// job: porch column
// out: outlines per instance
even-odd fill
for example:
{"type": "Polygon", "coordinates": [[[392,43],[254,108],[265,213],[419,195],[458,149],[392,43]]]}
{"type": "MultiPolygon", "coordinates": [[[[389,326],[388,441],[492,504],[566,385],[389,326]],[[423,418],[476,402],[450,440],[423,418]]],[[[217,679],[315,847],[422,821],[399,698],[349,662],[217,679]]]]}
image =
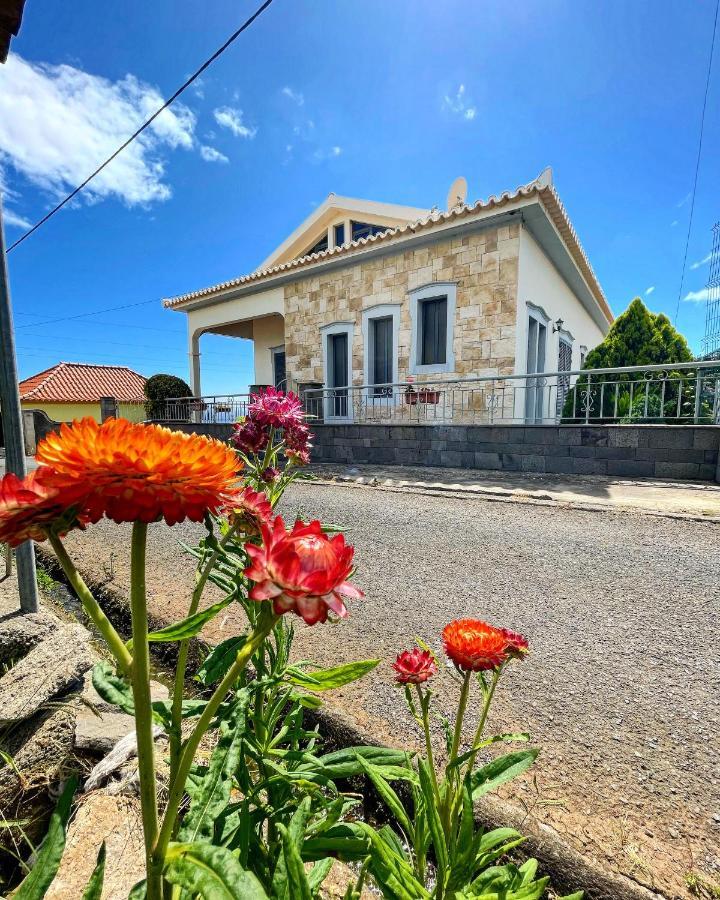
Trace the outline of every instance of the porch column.
{"type": "Polygon", "coordinates": [[[201,397],[200,357],[199,342],[201,334],[200,332],[191,335],[189,343],[189,355],[190,386],[194,397],[201,397]]]}

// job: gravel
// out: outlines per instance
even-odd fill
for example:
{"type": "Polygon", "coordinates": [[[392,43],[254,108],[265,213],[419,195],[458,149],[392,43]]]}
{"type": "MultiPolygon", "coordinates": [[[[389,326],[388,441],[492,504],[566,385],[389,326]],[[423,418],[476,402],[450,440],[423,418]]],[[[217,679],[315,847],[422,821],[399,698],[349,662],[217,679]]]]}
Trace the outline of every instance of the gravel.
{"type": "MultiPolygon", "coordinates": [[[[347,485],[295,484],[282,502],[287,519],[298,513],[342,525],[356,548],[356,581],[367,597],[352,603],[349,620],[333,626],[297,629],[296,652],[326,665],[354,658],[381,657],[382,663],[367,679],[325,698],[382,741],[401,746],[418,747],[417,731],[393,682],[389,662],[419,634],[439,652],[441,628],[454,617],[475,616],[523,632],[530,638],[532,653],[503,678],[489,725],[492,731],[529,731],[541,753],[533,775],[504,789],[504,796],[555,828],[578,849],[672,897],[687,897],[685,874],[693,871],[720,882],[720,778],[717,764],[720,723],[720,644],[717,639],[717,525],[612,511],[590,512],[566,506],[544,506],[347,485]]],[[[182,557],[176,540],[192,542],[202,531],[192,526],[153,526],[150,533],[150,611],[165,621],[184,616],[193,566],[182,557]]],[[[106,522],[68,540],[82,567],[106,579],[113,547],[113,587],[127,588],[127,542],[116,538],[128,530],[106,522]]],[[[435,680],[437,706],[451,716],[458,690],[448,669],[435,680]]],[[[214,622],[208,636],[217,640],[243,627],[233,611],[214,622]]]]}

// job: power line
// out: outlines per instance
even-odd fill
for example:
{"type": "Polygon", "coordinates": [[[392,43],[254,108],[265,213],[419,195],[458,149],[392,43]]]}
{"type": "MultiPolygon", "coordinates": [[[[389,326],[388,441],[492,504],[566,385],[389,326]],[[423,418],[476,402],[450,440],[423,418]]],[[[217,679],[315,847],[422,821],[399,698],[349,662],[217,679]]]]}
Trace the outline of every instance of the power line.
{"type": "Polygon", "coordinates": [[[718,19],[718,14],[720,10],[720,0],[716,0],[716,5],[713,28],[710,52],[701,119],[698,149],[691,198],[690,212],[678,295],[674,320],[676,326],[679,311],[683,288],[691,234],[699,171],[702,149],[707,102],[709,91],[714,50],[718,19]]]}
{"type": "Polygon", "coordinates": [[[90,175],[68,195],[8,248],[7,254],[24,241],[69,202],[83,189],[111,162],[144,131],[150,126],[153,121],[179,97],[232,43],[269,7],[273,0],[265,0],[245,22],[172,94],[152,116],[148,119],[90,175]]]}
{"type": "Polygon", "coordinates": [[[104,313],[152,304],[162,302],[155,297],[154,299],[116,306],[79,314],[51,319],[42,322],[30,323],[17,326],[18,329],[23,328],[34,328],[66,321],[75,320],[104,313]]]}

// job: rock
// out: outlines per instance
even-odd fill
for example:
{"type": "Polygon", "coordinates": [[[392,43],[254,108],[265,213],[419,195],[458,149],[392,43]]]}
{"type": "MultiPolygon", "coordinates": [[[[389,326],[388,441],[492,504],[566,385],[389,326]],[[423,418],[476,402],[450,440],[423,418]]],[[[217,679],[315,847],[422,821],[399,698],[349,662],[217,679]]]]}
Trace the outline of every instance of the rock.
{"type": "Polygon", "coordinates": [[[77,750],[84,751],[100,755],[105,755],[123,738],[135,729],[133,716],[121,712],[105,711],[95,712],[87,706],[82,706],[78,711],[75,726],[74,745],[77,750]]]}
{"type": "MultiPolygon", "coordinates": [[[[110,753],[106,756],[93,768],[85,782],[84,791],[86,794],[99,787],[117,770],[128,760],[137,755],[137,745],[135,729],[125,736],[112,748],[110,753]]],[[[153,724],[153,737],[157,738],[164,733],[161,727],[153,724]]]]}
{"type": "Polygon", "coordinates": [[[14,665],[32,649],[58,627],[60,621],[54,616],[44,612],[25,614],[17,612],[10,614],[0,617],[0,663],[14,665]]]}
{"type": "Polygon", "coordinates": [[[88,644],[90,635],[81,625],[65,625],[57,628],[47,637],[38,644],[21,660],[0,679],[0,726],[29,718],[50,699],[66,692],[77,684],[82,676],[93,664],[94,660],[88,644]]]}
{"type": "Polygon", "coordinates": [[[97,854],[102,842],[106,842],[106,862],[102,900],[126,900],[132,887],[144,877],[144,856],[142,823],[139,800],[133,797],[111,796],[102,792],[98,792],[82,799],[68,831],[66,846],[58,872],[45,896],[47,900],[78,900],[82,895],[96,863],[97,854]]]}

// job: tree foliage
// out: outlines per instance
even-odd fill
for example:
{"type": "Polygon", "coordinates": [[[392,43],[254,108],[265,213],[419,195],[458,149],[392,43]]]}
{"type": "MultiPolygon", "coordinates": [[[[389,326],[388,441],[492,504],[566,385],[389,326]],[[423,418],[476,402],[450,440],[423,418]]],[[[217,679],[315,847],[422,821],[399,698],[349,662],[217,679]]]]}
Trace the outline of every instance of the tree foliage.
{"type": "Polygon", "coordinates": [[[685,338],[673,326],[669,319],[662,313],[652,313],[639,298],[635,298],[624,312],[616,319],[604,340],[587,355],[584,368],[590,369],[689,362],[694,358],[685,338]]]}
{"type": "Polygon", "coordinates": [[[148,418],[163,418],[165,411],[165,401],[176,398],[193,397],[192,390],[184,380],[176,376],[162,373],[151,376],[145,383],[145,394],[146,400],[145,407],[148,418]]]}

